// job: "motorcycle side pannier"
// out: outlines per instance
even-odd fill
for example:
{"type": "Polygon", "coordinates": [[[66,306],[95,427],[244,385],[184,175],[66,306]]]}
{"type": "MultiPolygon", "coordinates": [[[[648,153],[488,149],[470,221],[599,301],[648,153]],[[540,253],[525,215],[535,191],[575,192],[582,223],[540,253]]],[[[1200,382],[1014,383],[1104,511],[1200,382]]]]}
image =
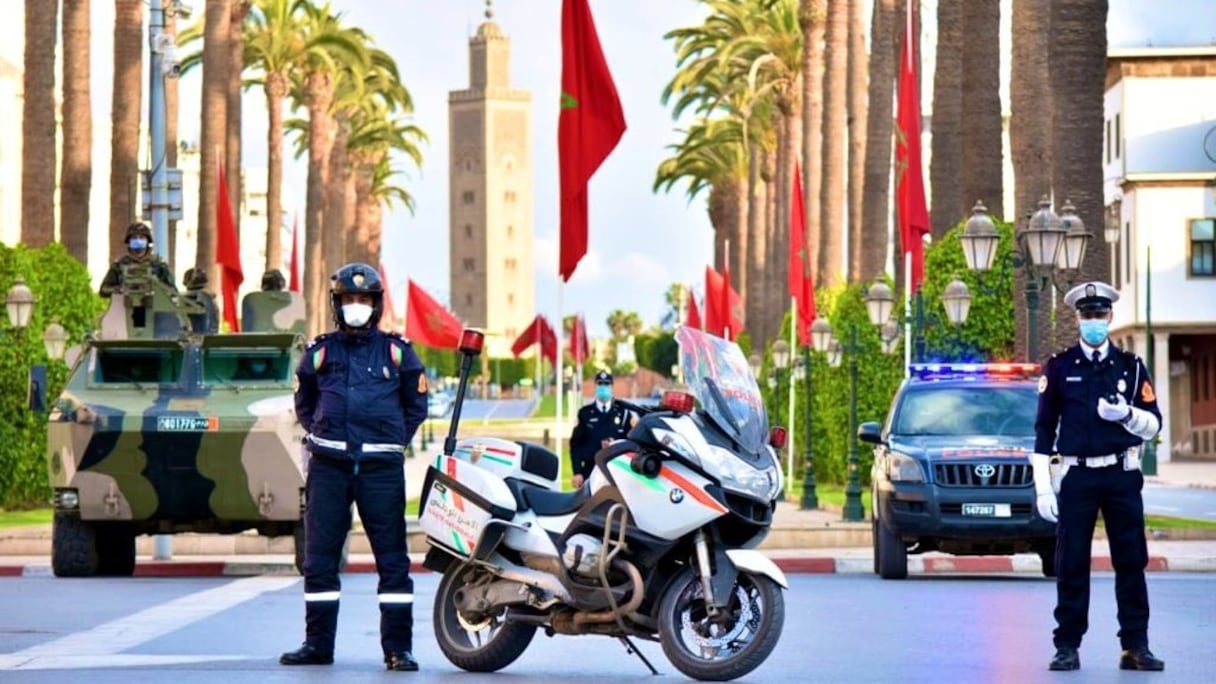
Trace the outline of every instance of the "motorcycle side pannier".
{"type": "Polygon", "coordinates": [[[488,555],[501,539],[508,528],[504,525],[492,524],[493,520],[508,521],[514,517],[515,500],[507,486],[497,475],[470,462],[441,454],[428,470],[422,491],[419,525],[431,539],[463,557],[488,555]]]}

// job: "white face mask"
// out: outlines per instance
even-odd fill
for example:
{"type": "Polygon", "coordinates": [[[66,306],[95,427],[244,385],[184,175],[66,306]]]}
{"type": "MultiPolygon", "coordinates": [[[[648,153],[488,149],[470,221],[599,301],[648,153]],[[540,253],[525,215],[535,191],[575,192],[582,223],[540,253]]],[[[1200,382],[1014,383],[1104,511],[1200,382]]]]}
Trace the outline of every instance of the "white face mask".
{"type": "Polygon", "coordinates": [[[373,312],[372,306],[365,304],[353,303],[342,306],[343,319],[348,327],[360,328],[364,326],[369,322],[373,312]]]}

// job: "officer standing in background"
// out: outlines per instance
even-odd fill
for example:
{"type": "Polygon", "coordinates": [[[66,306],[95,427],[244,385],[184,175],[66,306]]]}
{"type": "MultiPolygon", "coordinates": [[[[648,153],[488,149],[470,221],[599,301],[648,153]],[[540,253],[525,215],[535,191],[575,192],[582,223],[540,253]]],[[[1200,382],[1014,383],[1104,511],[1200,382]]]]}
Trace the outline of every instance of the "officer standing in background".
{"type": "Polygon", "coordinates": [[[580,408],[570,442],[573,478],[572,482],[575,488],[580,488],[589,477],[594,467],[594,455],[612,441],[625,438],[636,419],[622,404],[613,401],[613,377],[608,371],[600,371],[595,375],[596,391],[596,400],[580,408]]]}
{"type": "Polygon", "coordinates": [[[1056,556],[1057,588],[1054,641],[1057,651],[1050,664],[1050,670],[1075,670],[1081,668],[1078,650],[1088,626],[1091,549],[1097,514],[1102,513],[1112,557],[1122,652],[1119,668],[1130,670],[1164,670],[1164,662],[1154,656],[1148,646],[1149,603],[1144,572],[1148,560],[1139,451],[1143,442],[1156,437],[1162,422],[1149,372],[1138,355],[1116,348],[1108,339],[1113,304],[1118,298],[1118,292],[1103,282],[1087,282],[1071,289],[1063,301],[1076,309],[1081,341],[1049,359],[1040,380],[1035,449],[1031,459],[1040,517],[1058,523],[1056,556]]]}
{"type": "Polygon", "coordinates": [[[320,336],[307,348],[297,369],[296,414],[306,432],[305,447],[309,455],[306,484],[304,585],[306,612],[306,640],[300,649],[281,655],[283,665],[325,665],[332,664],[340,595],[339,564],[344,542],[351,525],[351,503],[356,504],[375,557],[379,576],[380,634],[387,670],[416,671],[419,666],[412,653],[413,581],[409,574],[405,520],[404,450],[427,415],[427,381],[421,361],[406,340],[376,328],[383,311],[383,286],[376,268],[356,262],[342,267],[331,278],[331,311],[338,331],[320,336]]]}

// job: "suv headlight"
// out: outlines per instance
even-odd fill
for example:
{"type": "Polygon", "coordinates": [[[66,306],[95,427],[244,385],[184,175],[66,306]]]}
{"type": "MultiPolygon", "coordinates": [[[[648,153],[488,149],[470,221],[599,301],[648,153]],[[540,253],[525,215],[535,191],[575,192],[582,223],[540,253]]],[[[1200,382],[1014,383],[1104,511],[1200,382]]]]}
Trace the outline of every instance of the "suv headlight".
{"type": "Polygon", "coordinates": [[[887,476],[890,481],[895,482],[920,483],[926,482],[923,468],[918,460],[910,456],[892,452],[887,459],[887,476]]]}
{"type": "Polygon", "coordinates": [[[746,463],[729,450],[710,444],[710,449],[702,455],[702,464],[710,474],[716,477],[724,489],[760,500],[770,501],[776,497],[781,487],[781,473],[775,465],[775,458],[766,468],[758,469],[746,463]]]}

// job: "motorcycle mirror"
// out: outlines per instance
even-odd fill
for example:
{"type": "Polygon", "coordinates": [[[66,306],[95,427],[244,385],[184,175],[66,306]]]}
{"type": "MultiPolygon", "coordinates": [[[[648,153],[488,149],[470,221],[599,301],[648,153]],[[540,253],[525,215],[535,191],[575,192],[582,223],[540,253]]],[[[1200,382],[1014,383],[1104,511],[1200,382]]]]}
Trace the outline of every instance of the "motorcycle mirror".
{"type": "Polygon", "coordinates": [[[459,351],[463,354],[479,355],[484,347],[484,334],[478,330],[469,328],[462,331],[458,347],[459,351]]]}
{"type": "Polygon", "coordinates": [[[787,443],[788,435],[786,428],[779,426],[773,426],[770,432],[769,444],[776,449],[781,449],[785,447],[787,443]]]}
{"type": "Polygon", "coordinates": [[[677,391],[666,391],[662,396],[660,404],[660,408],[686,414],[691,413],[694,407],[694,397],[689,393],[677,391]]]}

